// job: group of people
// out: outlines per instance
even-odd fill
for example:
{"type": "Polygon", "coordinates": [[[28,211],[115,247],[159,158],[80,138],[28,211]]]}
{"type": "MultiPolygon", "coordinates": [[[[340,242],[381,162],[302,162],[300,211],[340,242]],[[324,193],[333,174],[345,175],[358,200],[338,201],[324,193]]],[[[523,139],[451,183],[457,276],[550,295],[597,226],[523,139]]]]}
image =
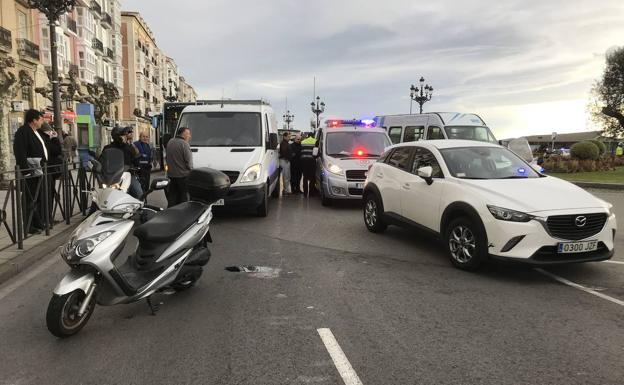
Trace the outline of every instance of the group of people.
{"type": "Polygon", "coordinates": [[[301,134],[297,134],[293,142],[290,139],[290,133],[285,132],[279,147],[279,159],[283,182],[283,195],[296,194],[302,194],[307,197],[316,195],[315,179],[316,161],[313,155],[313,150],[316,144],[316,139],[311,135],[302,136],[301,134]]]}
{"type": "Polygon", "coordinates": [[[63,162],[63,143],[57,132],[51,128],[49,124],[45,122],[43,114],[39,110],[31,109],[25,112],[25,124],[18,128],[14,136],[13,151],[19,171],[23,177],[21,187],[23,193],[22,214],[25,233],[35,234],[40,232],[45,228],[46,224],[51,222],[54,203],[56,181],[61,175],[61,166],[63,162]],[[43,177],[44,171],[48,174],[48,185],[43,186],[43,177]],[[47,193],[47,211],[45,207],[45,197],[47,193]]]}

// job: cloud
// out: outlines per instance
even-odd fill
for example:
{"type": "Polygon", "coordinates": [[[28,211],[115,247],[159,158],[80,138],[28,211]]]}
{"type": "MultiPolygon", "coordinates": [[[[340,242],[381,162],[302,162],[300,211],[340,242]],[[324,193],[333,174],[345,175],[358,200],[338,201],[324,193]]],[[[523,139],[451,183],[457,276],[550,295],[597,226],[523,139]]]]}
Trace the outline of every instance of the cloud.
{"type": "Polygon", "coordinates": [[[318,90],[327,105],[328,116],[349,117],[409,112],[409,86],[423,76],[435,87],[434,98],[426,108],[430,110],[466,110],[479,113],[493,126],[506,133],[526,134],[557,129],[555,120],[542,127],[539,119],[532,119],[528,128],[524,113],[546,114],[549,109],[524,107],[542,105],[560,109],[573,108],[577,126],[562,122],[561,132],[572,126],[582,130],[586,123],[577,112],[580,101],[587,99],[592,82],[600,76],[604,61],[604,53],[609,47],[619,44],[624,33],[624,3],[619,0],[592,2],[581,0],[536,0],[462,1],[442,0],[426,3],[403,0],[319,0],[312,2],[277,0],[262,2],[243,0],[235,2],[223,0],[203,1],[123,0],[122,8],[140,11],[154,32],[160,47],[177,61],[184,75],[203,97],[270,98],[281,116],[287,96],[289,108],[296,116],[295,125],[308,126],[313,76],[317,77],[318,90]]]}

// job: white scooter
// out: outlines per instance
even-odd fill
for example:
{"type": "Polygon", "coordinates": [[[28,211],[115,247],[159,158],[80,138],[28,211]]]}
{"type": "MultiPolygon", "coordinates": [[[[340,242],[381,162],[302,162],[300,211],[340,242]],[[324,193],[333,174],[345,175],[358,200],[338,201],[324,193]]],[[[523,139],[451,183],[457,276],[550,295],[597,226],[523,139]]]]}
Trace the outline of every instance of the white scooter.
{"type": "MultiPolygon", "coordinates": [[[[96,304],[105,306],[132,303],[146,298],[153,315],[156,310],[150,299],[151,294],[164,289],[185,290],[193,286],[202,274],[202,267],[211,259],[207,244],[210,240],[209,225],[212,218],[212,203],[224,197],[230,185],[229,177],[218,171],[206,168],[193,170],[187,179],[192,200],[165,210],[146,207],[143,201],[133,198],[126,192],[129,184],[129,173],[124,173],[123,154],[119,149],[107,149],[102,156],[101,163],[95,162],[94,171],[102,187],[92,192],[92,196],[99,209],[76,228],[67,244],[61,248],[61,257],[72,269],[54,289],[46,314],[47,327],[52,334],[58,337],[67,337],[77,333],[83,328],[93,313],[96,304]]],[[[149,192],[167,187],[169,180],[160,178],[153,181],[149,192]]]]}

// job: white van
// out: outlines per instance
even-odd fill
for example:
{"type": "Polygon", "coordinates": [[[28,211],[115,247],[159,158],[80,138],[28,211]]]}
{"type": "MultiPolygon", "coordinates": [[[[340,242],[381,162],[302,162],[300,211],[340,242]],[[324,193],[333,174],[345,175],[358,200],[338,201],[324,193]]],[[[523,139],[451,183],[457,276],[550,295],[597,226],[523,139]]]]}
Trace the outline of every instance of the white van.
{"type": "Polygon", "coordinates": [[[375,118],[376,126],[386,130],[393,144],[421,140],[446,139],[459,139],[474,140],[499,144],[485,123],[478,115],[469,113],[445,112],[435,113],[411,114],[378,116],[375,118]]]}
{"type": "Polygon", "coordinates": [[[279,196],[279,177],[277,121],[273,110],[269,103],[263,100],[217,100],[207,102],[203,105],[196,105],[185,107],[180,116],[178,127],[188,127],[191,131],[190,147],[193,153],[193,163],[195,168],[208,167],[222,171],[230,178],[231,188],[223,202],[218,202],[228,207],[241,207],[254,209],[258,215],[264,217],[268,212],[269,196],[279,196]]]}
{"type": "Polygon", "coordinates": [[[374,126],[373,121],[359,120],[334,120],[326,120],[326,126],[317,132],[317,144],[312,153],[317,157],[316,180],[316,186],[324,206],[331,205],[333,200],[362,199],[364,185],[369,167],[378,160],[385,148],[391,145],[390,141],[386,132],[380,128],[374,126]]]}

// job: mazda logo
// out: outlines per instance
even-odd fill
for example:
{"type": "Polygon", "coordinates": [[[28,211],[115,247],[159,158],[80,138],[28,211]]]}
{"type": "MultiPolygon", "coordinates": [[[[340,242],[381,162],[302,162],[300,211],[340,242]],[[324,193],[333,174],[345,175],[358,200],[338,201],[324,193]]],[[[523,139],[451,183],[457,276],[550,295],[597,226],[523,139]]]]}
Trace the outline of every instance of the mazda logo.
{"type": "Polygon", "coordinates": [[[578,227],[584,227],[586,224],[587,218],[584,216],[577,216],[575,219],[575,225],[578,227]]]}

